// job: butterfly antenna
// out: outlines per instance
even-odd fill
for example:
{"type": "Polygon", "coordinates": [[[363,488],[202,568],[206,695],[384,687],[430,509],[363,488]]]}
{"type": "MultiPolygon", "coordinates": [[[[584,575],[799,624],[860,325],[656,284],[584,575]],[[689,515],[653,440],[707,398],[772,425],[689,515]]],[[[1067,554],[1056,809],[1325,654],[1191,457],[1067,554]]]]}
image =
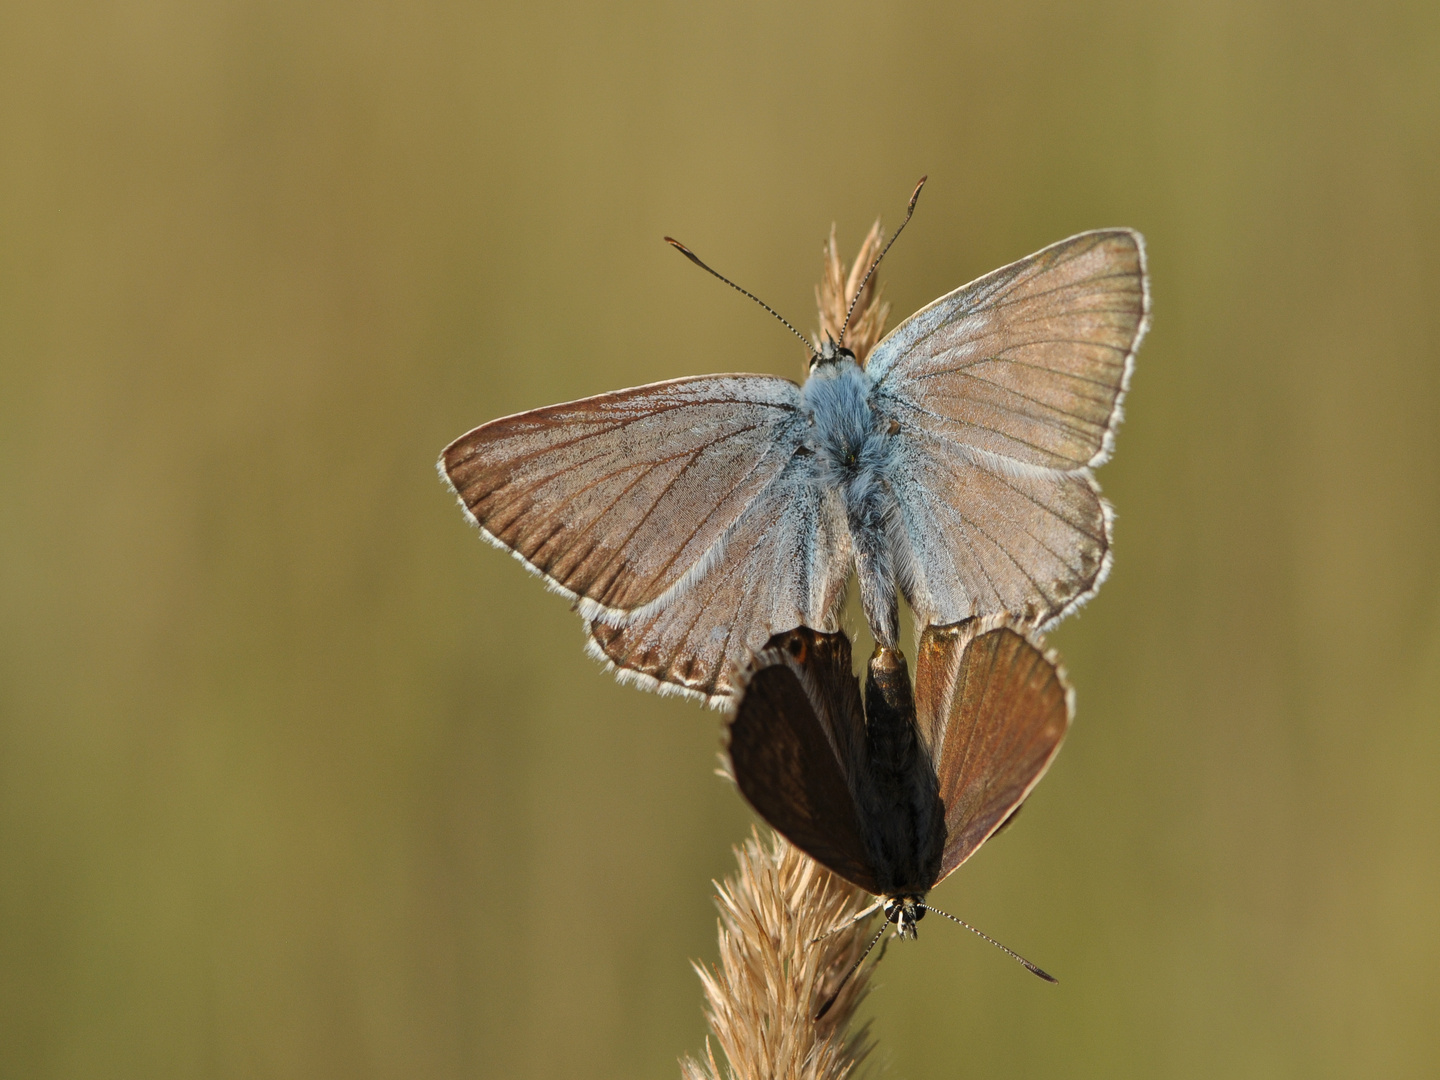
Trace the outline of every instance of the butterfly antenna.
{"type": "Polygon", "coordinates": [[[1033,974],[1052,984],[1058,984],[1058,980],[1034,964],[994,939],[962,920],[948,913],[927,904],[921,904],[925,909],[945,917],[960,925],[1000,950],[1021,964],[1033,974]]]}
{"type": "Polygon", "coordinates": [[[664,236],[664,240],[679,251],[693,263],[755,302],[779,321],[804,343],[807,349],[813,357],[817,355],[813,346],[792,324],[767,304],[756,296],[722,275],[706,264],[686,246],[669,236],[664,236]]]}
{"type": "Polygon", "coordinates": [[[840,334],[838,345],[843,346],[846,331],[856,305],[866,285],[876,269],[913,215],[921,191],[929,176],[922,176],[915,188],[909,201],[906,217],[879,255],[874,260],[851,301],[840,334]]]}
{"type": "Polygon", "coordinates": [[[890,925],[887,920],[879,929],[859,959],[851,966],[834,991],[815,1015],[814,1020],[817,1022],[825,1016],[835,1003],[841,991],[879,941],[890,925]]]}

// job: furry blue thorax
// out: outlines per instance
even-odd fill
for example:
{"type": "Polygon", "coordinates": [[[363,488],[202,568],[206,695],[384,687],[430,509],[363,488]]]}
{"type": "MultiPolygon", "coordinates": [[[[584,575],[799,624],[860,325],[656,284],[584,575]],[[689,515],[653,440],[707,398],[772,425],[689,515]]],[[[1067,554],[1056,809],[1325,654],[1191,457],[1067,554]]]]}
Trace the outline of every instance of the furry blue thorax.
{"type": "Polygon", "coordinates": [[[802,388],[802,407],[813,424],[807,443],[817,456],[819,465],[818,478],[826,485],[842,491],[847,505],[864,500],[868,487],[877,481],[888,457],[887,433],[878,429],[877,419],[869,404],[870,380],[858,365],[848,357],[835,362],[818,364],[802,388]]]}

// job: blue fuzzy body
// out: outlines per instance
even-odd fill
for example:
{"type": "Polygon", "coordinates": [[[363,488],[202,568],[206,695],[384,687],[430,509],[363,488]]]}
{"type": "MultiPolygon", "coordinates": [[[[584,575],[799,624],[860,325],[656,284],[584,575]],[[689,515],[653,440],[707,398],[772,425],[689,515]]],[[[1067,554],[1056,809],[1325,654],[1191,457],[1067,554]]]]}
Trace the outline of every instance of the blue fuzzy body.
{"type": "Polygon", "coordinates": [[[843,354],[837,361],[817,364],[802,390],[803,407],[812,424],[805,447],[816,455],[816,478],[822,487],[840,492],[853,545],[863,607],[877,642],[894,648],[898,631],[896,574],[888,535],[898,516],[898,505],[887,481],[892,469],[893,446],[888,422],[871,407],[871,380],[854,360],[843,354]]]}

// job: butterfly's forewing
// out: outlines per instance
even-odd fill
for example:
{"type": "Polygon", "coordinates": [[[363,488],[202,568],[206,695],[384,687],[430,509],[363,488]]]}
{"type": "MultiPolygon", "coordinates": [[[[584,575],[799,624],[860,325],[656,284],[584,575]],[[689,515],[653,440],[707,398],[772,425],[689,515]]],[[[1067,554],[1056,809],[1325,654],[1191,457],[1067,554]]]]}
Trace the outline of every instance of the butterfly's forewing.
{"type": "Polygon", "coordinates": [[[815,483],[811,472],[814,456],[799,454],[750,507],[725,538],[714,565],[679,597],[659,610],[617,626],[596,620],[589,625],[593,654],[619,668],[621,680],[629,678],[709,699],[712,704],[726,704],[736,689],[740,671],[774,634],[802,624],[825,632],[837,630],[851,560],[848,534],[837,494],[815,483]]]}
{"type": "Polygon", "coordinates": [[[933,761],[946,814],[946,837],[940,879],[960,865],[1019,808],[1058,752],[1073,714],[1070,692],[1053,660],[1014,628],[980,620],[954,626],[926,628],[919,645],[916,679],[917,719],[933,761]]]}
{"type": "Polygon", "coordinates": [[[1148,319],[1148,290],[1142,237],[1129,229],[1081,233],[994,272],[939,299],[905,321],[872,351],[866,368],[902,428],[915,425],[950,441],[1021,464],[1062,471],[1097,466],[1108,456],[1134,354],[1148,319]]]}
{"type": "Polygon", "coordinates": [[[803,437],[799,389],[785,379],[740,375],[679,379],[544,408],[492,421],[461,437],[444,451],[440,466],[471,517],[489,539],[509,549],[592,617],[618,619],[649,605],[659,606],[699,577],[725,533],[789,461],[803,437]]]}
{"type": "Polygon", "coordinates": [[[792,843],[837,874],[873,893],[879,887],[870,864],[846,769],[864,769],[864,719],[859,685],[850,668],[850,646],[843,634],[821,635],[804,628],[772,638],[769,647],[759,655],[729,727],[729,757],[738,788],[759,814],[792,843]]]}

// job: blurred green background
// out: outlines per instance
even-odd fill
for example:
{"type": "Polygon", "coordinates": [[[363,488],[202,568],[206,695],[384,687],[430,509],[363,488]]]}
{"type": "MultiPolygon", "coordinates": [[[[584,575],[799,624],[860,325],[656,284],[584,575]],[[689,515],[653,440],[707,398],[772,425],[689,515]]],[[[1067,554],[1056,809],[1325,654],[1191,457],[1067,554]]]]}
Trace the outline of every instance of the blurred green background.
{"type": "Polygon", "coordinates": [[[878,213],[893,228],[917,176],[931,177],[915,221],[884,270],[897,318],[972,277],[1081,229],[1130,224],[1149,237],[1155,312],[1105,489],[1119,510],[1116,570],[1097,600],[1054,635],[1079,691],[1072,739],[1023,818],[934,896],[1062,978],[1050,989],[953,926],[889,951],[870,1002],[881,1058],[895,1077],[1408,1077],[1440,1073],[1440,13],[1435,3],[744,3],[736,5],[188,2],[0,6],[0,1073],[7,1077],[671,1077],[705,1032],[690,958],[715,958],[711,888],[752,819],[713,771],[717,715],[618,686],[583,655],[581,626],[564,604],[472,533],[432,471],[440,447],[476,423],[518,410],[664,377],[735,369],[799,375],[803,354],[779,326],[659,242],[669,232],[809,329],[822,240],[834,220],[848,254],[878,213]]]}

